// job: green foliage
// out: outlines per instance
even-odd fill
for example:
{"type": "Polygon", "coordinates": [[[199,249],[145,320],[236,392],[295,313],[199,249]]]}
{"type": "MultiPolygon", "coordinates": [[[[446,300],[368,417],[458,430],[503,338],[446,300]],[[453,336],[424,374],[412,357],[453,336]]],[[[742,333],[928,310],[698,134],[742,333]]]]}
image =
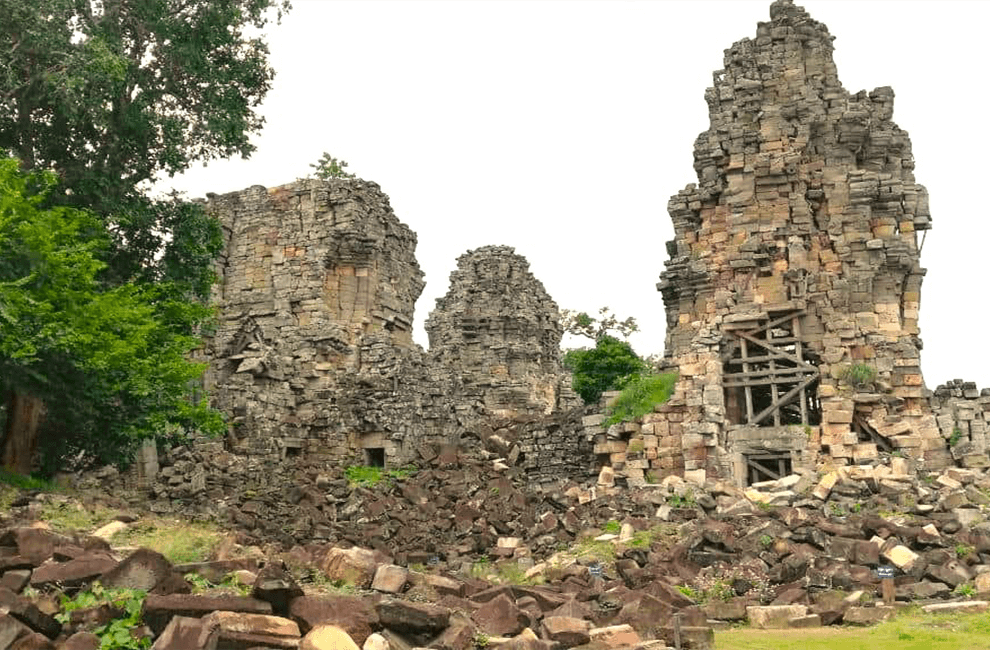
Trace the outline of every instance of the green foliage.
{"type": "Polygon", "coordinates": [[[212,524],[197,522],[151,518],[146,518],[117,533],[112,540],[115,545],[124,545],[144,547],[160,553],[174,564],[179,564],[205,561],[220,542],[223,536],[212,524]]]}
{"type": "Polygon", "coordinates": [[[88,508],[72,499],[61,499],[46,502],[41,508],[38,514],[39,518],[49,524],[55,530],[60,531],[89,532],[111,520],[113,516],[113,511],[103,507],[88,508]]]}
{"type": "Polygon", "coordinates": [[[678,377],[676,373],[636,375],[629,379],[622,391],[607,413],[608,417],[605,422],[606,426],[635,419],[653,411],[654,407],[665,402],[670,398],[678,377]]]}
{"type": "Polygon", "coordinates": [[[211,313],[206,307],[169,297],[170,286],[127,283],[107,288],[99,276],[107,265],[100,258],[110,243],[98,220],[88,212],[65,207],[44,208],[45,199],[56,187],[53,174],[21,174],[16,160],[4,159],[0,161],[0,389],[41,399],[47,408],[39,441],[47,471],[55,469],[64,457],[82,455],[94,463],[127,461],[140,440],[149,437],[177,437],[192,429],[214,434],[225,430],[221,414],[209,408],[204,397],[193,394],[191,386],[200,378],[205,366],[188,361],[187,355],[202,343],[188,332],[211,313]]]}
{"type": "Polygon", "coordinates": [[[681,594],[690,599],[696,602],[699,602],[700,596],[698,592],[693,588],[689,585],[678,585],[676,588],[681,594]]]}
{"type": "Polygon", "coordinates": [[[953,592],[954,595],[962,597],[971,597],[975,596],[977,592],[974,585],[969,583],[962,583],[957,585],[953,592]]]}
{"type": "Polygon", "coordinates": [[[599,337],[594,348],[570,350],[565,353],[563,360],[565,367],[573,372],[573,388],[582,398],[586,404],[596,403],[604,391],[622,388],[629,377],[644,370],[645,364],[636,354],[629,343],[607,335],[599,337]]]}
{"type": "Polygon", "coordinates": [[[474,647],[480,650],[488,648],[490,641],[490,636],[480,630],[476,631],[472,640],[474,647]]]}
{"type": "Polygon", "coordinates": [[[348,466],[345,470],[345,475],[351,487],[359,486],[366,487],[372,487],[381,483],[384,479],[388,479],[390,484],[396,480],[403,480],[416,473],[416,468],[412,465],[385,471],[385,468],[372,466],[348,466]]]}
{"type": "Polygon", "coordinates": [[[773,538],[769,535],[765,534],[760,536],[759,541],[760,545],[765,549],[769,548],[773,543],[773,538]]]}
{"type": "Polygon", "coordinates": [[[841,371],[840,378],[856,388],[864,388],[871,385],[875,382],[877,375],[877,371],[875,367],[865,363],[856,363],[846,367],[841,371]]]}
{"type": "Polygon", "coordinates": [[[963,558],[975,552],[975,548],[971,546],[963,544],[957,544],[954,549],[957,558],[963,558]]]}
{"type": "Polygon", "coordinates": [[[127,589],[105,589],[97,581],[86,591],[79,592],[71,599],[63,595],[61,601],[60,612],[55,618],[63,624],[68,623],[71,611],[96,607],[103,604],[109,604],[115,609],[122,611],[123,615],[92,631],[100,638],[100,650],[142,650],[151,647],[151,638],[144,637],[134,638],[130,632],[142,624],[141,611],[145,595],[142,591],[127,589]]]}
{"type": "Polygon", "coordinates": [[[58,487],[49,480],[33,476],[25,476],[0,468],[0,483],[24,490],[33,491],[53,492],[58,491],[58,487]]]}
{"type": "Polygon", "coordinates": [[[962,437],[962,431],[957,427],[955,427],[948,441],[949,446],[952,447],[956,446],[960,441],[962,437]]]}
{"type": "Polygon", "coordinates": [[[355,178],[354,174],[343,171],[349,164],[345,161],[336,159],[327,152],[324,152],[319,160],[314,164],[310,164],[310,167],[314,168],[316,177],[321,180],[342,179],[348,179],[355,178]]]}
{"type": "Polygon", "coordinates": [[[666,503],[672,507],[679,508],[692,508],[696,506],[696,503],[692,492],[689,491],[682,495],[673,494],[666,497],[666,503]]]}
{"type": "Polygon", "coordinates": [[[231,593],[235,595],[245,596],[251,593],[252,589],[251,585],[246,585],[238,580],[236,574],[232,573],[226,575],[219,584],[214,584],[204,577],[197,573],[184,574],[184,579],[193,586],[193,593],[198,594],[213,592],[231,593]]]}
{"type": "Polygon", "coordinates": [[[597,342],[601,337],[614,332],[625,338],[640,329],[632,316],[620,321],[607,306],[599,309],[599,315],[596,319],[585,312],[578,312],[566,309],[561,311],[561,320],[565,333],[585,337],[597,342]]]}
{"type": "Polygon", "coordinates": [[[285,0],[191,0],[183,3],[106,0],[96,3],[67,0],[0,0],[0,142],[0,151],[10,151],[22,160],[25,169],[53,169],[70,191],[52,199],[59,204],[92,209],[117,235],[114,248],[123,255],[110,266],[118,279],[130,280],[141,268],[140,262],[154,262],[169,240],[185,246],[160,211],[168,206],[145,198],[140,187],[162,174],[170,176],[188,169],[194,162],[248,155],[255,149],[250,137],[259,132],[265,120],[256,110],[273,84],[274,72],[268,64],[268,48],[260,34],[273,18],[278,21],[290,5],[285,0]]]}
{"type": "Polygon", "coordinates": [[[620,522],[613,520],[609,520],[603,527],[603,532],[611,534],[617,534],[621,531],[621,526],[620,522]]]}

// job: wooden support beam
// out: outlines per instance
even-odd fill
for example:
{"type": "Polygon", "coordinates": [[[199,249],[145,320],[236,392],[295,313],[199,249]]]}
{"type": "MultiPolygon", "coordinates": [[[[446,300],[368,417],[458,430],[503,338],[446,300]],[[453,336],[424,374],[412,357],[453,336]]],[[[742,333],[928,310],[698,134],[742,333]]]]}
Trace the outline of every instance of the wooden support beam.
{"type": "MultiPolygon", "coordinates": [[[[747,418],[747,422],[752,423],[754,410],[753,407],[753,400],[750,386],[744,386],[746,409],[747,418]]],[[[747,343],[745,339],[741,339],[741,348],[744,372],[749,372],[749,364],[745,361],[748,355],[747,343]]]]}
{"type": "Polygon", "coordinates": [[[814,375],[806,377],[796,386],[790,390],[758,414],[749,422],[756,425],[777,409],[793,400],[800,392],[800,390],[806,387],[818,378],[817,370],[814,375]]]}
{"type": "MultiPolygon", "coordinates": [[[[796,344],[796,356],[803,361],[803,349],[801,341],[800,343],[801,335],[800,320],[796,315],[792,319],[792,331],[794,335],[798,340],[796,344]]],[[[801,422],[805,425],[809,424],[807,405],[807,397],[806,390],[802,388],[799,394],[801,417],[801,422]]]]}

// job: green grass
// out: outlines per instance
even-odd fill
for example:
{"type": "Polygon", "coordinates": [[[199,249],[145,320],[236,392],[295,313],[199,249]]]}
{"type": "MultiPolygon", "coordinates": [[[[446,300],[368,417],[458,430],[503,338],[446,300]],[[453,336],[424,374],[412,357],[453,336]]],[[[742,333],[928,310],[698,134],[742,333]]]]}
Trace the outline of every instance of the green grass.
{"type": "Polygon", "coordinates": [[[990,645],[990,613],[976,614],[926,615],[917,610],[913,610],[871,628],[828,627],[791,630],[759,630],[744,628],[716,632],[715,650],[986,650],[990,645]]]}
{"type": "Polygon", "coordinates": [[[69,531],[91,532],[95,529],[113,520],[116,512],[103,507],[88,507],[74,500],[68,500],[61,502],[52,502],[44,504],[39,512],[38,517],[50,525],[52,529],[60,532],[69,531]]]}
{"type": "Polygon", "coordinates": [[[12,487],[25,490],[37,490],[49,492],[58,491],[58,487],[50,481],[32,476],[26,476],[11,472],[4,469],[0,469],[0,483],[12,487]]]}
{"type": "Polygon", "coordinates": [[[206,561],[213,550],[219,543],[224,535],[213,525],[204,523],[175,521],[163,519],[147,519],[136,523],[114,535],[111,542],[116,546],[135,546],[148,548],[164,555],[171,563],[178,564],[206,561]]]}
{"type": "Polygon", "coordinates": [[[667,401],[673,392],[678,377],[677,373],[661,373],[635,376],[627,383],[618,397],[608,411],[608,417],[603,426],[605,426],[633,420],[653,411],[654,407],[667,401]]]}

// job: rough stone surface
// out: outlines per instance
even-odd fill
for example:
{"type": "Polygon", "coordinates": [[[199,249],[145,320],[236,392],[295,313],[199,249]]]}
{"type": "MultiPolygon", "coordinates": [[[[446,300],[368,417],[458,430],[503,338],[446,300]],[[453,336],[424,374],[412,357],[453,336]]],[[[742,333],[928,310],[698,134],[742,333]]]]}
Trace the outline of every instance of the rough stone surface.
{"type": "Polygon", "coordinates": [[[755,37],[741,40],[725,51],[724,67],[706,92],[711,127],[695,141],[694,164],[698,180],[671,198],[668,207],[676,238],[668,244],[669,259],[658,286],[667,311],[666,362],[680,373],[677,389],[665,409],[676,416],[663,430],[659,447],[681,451],[673,461],[651,460],[650,465],[658,475],[704,469],[711,475],[749,479],[743,457],[768,452],[783,454],[795,466],[813,467],[819,454],[850,463],[875,457],[877,444],[925,459],[929,468],[943,467],[952,460],[931,410],[920,369],[918,315],[923,270],[919,261],[919,233],[931,227],[927,193],[913,176],[914,163],[909,136],[892,121],[894,93],[888,86],[852,94],[841,86],[832,55],[832,38],[826,27],[788,0],[773,2],[769,22],[760,23],[755,37]],[[868,368],[861,382],[849,373],[858,367],[868,368]],[[780,409],[771,408],[771,400],[780,397],[780,409]],[[769,335],[791,341],[773,344],[769,335]],[[768,354],[768,345],[785,355],[768,354]]]}

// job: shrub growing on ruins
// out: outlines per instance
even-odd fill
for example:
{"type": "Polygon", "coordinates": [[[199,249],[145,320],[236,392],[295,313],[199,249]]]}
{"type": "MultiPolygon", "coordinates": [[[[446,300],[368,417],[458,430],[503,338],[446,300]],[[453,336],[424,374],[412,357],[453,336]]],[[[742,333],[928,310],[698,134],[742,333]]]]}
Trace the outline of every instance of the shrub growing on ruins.
{"type": "Polygon", "coordinates": [[[676,373],[634,375],[629,379],[614,403],[609,409],[605,424],[609,425],[632,420],[653,411],[656,406],[667,401],[672,393],[678,377],[676,373]]]}
{"type": "Polygon", "coordinates": [[[586,404],[596,403],[604,391],[621,389],[632,375],[642,372],[645,368],[645,364],[636,354],[629,343],[604,334],[597,340],[595,348],[570,350],[565,353],[563,361],[565,367],[573,372],[572,387],[582,398],[586,404]]]}
{"type": "MultiPolygon", "coordinates": [[[[50,472],[65,458],[74,456],[102,463],[126,460],[141,438],[171,436],[189,428],[218,434],[225,428],[221,414],[210,409],[202,396],[195,396],[193,387],[205,368],[188,360],[187,354],[201,345],[199,339],[183,331],[210,313],[206,307],[174,300],[154,286],[132,283],[108,287],[100,278],[107,265],[100,258],[110,239],[92,213],[65,207],[43,208],[48,194],[56,189],[54,174],[20,173],[16,159],[0,159],[0,392],[10,397],[4,436],[6,453],[24,419],[14,417],[15,411],[34,405],[37,443],[50,472]]],[[[31,462],[31,448],[10,455],[31,462]]],[[[11,469],[30,474],[30,465],[11,469]]]]}
{"type": "Polygon", "coordinates": [[[846,367],[841,372],[840,378],[856,388],[865,388],[870,386],[875,382],[877,375],[877,371],[875,367],[865,363],[857,363],[846,367]]]}
{"type": "Polygon", "coordinates": [[[355,178],[355,174],[343,171],[348,165],[347,161],[339,160],[331,156],[328,152],[324,152],[319,160],[314,164],[309,164],[314,170],[315,175],[319,180],[341,179],[346,179],[355,178]]]}

